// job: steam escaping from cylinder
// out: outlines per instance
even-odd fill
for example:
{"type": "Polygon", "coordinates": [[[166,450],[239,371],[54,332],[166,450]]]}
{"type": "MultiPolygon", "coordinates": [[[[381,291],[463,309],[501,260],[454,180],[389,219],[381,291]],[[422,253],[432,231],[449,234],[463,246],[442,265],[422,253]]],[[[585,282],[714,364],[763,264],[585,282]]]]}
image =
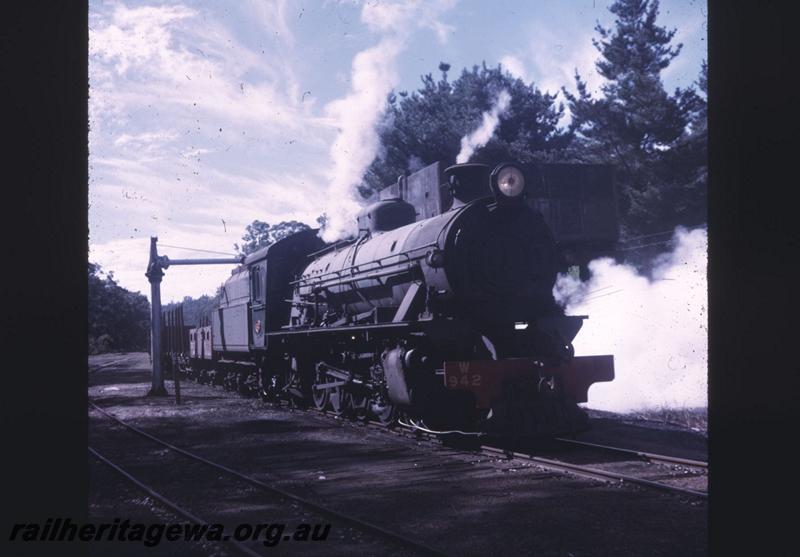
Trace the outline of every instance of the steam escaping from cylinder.
{"type": "Polygon", "coordinates": [[[624,413],[643,410],[705,408],[707,404],[707,232],[701,229],[690,231],[678,227],[673,236],[674,251],[660,255],[654,260],[652,278],[642,276],[632,267],[607,258],[592,261],[589,265],[591,276],[587,282],[581,282],[570,276],[560,275],[554,288],[554,296],[565,308],[567,314],[589,316],[574,341],[576,355],[613,354],[615,359],[615,379],[607,383],[597,383],[589,389],[587,408],[624,413]]]}
{"type": "Polygon", "coordinates": [[[491,138],[500,122],[500,118],[508,108],[511,100],[511,95],[505,90],[501,90],[490,110],[483,113],[481,125],[472,132],[461,139],[461,148],[456,158],[456,163],[460,164],[468,162],[475,150],[485,145],[491,138]]]}

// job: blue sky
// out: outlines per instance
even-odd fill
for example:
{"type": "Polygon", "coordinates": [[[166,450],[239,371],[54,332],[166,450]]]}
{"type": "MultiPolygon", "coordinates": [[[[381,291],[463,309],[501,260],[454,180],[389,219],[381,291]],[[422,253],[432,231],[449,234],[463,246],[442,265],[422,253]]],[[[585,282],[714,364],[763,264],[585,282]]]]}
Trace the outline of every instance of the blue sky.
{"type": "MultiPolygon", "coordinates": [[[[272,223],[292,218],[313,224],[319,214],[340,207],[343,219],[354,206],[351,195],[355,183],[380,147],[374,129],[388,91],[417,89],[421,73],[437,73],[440,60],[451,64],[451,78],[475,63],[503,64],[513,73],[552,93],[563,85],[572,90],[575,67],[595,90],[602,82],[593,69],[597,54],[591,42],[596,21],[608,27],[614,23],[606,0],[552,0],[520,1],[436,0],[403,2],[383,0],[297,1],[267,0],[158,2],[90,0],[90,134],[89,235],[90,258],[115,274],[122,286],[145,293],[150,291],[144,274],[150,235],[158,235],[160,243],[231,253],[248,223],[258,219],[272,223]]],[[[675,41],[684,44],[682,53],[662,75],[668,90],[694,83],[706,53],[706,3],[701,1],[661,0],[660,24],[677,29],[675,41]]],[[[168,269],[161,289],[164,301],[210,293],[230,274],[230,265],[168,269]]],[[[204,254],[164,247],[161,252],[172,257],[192,257],[204,254]]]]}

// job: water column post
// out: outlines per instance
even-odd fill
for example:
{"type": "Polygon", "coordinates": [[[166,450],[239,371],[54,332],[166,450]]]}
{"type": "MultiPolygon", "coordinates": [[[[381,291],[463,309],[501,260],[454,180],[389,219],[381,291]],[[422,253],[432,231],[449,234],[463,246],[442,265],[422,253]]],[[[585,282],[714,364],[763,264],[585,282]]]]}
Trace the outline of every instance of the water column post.
{"type": "Polygon", "coordinates": [[[160,284],[164,275],[160,259],[157,253],[157,237],[151,237],[150,252],[150,257],[146,274],[151,286],[151,348],[152,370],[152,384],[147,396],[168,396],[164,383],[161,353],[161,313],[160,284]]]}
{"type": "MultiPolygon", "coordinates": [[[[223,259],[179,259],[171,260],[166,256],[159,256],[157,252],[157,237],[151,237],[149,260],[146,275],[151,285],[151,347],[152,369],[152,386],[147,396],[169,396],[164,384],[161,354],[162,350],[162,322],[160,288],[160,284],[164,275],[164,270],[173,265],[241,264],[245,261],[245,256],[223,259]]],[[[182,327],[178,333],[182,339],[183,331],[182,327]]],[[[182,312],[179,325],[183,325],[182,312]]],[[[177,393],[179,403],[181,394],[177,393]]],[[[176,384],[176,390],[180,386],[176,384]]],[[[170,334],[175,331],[169,330],[170,334]]]]}

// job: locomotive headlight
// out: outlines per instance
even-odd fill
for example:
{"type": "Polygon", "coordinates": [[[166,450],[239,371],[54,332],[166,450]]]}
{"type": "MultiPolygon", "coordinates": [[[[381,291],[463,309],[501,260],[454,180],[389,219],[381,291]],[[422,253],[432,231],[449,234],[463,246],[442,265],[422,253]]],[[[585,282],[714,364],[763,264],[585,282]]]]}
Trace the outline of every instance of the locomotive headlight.
{"type": "Polygon", "coordinates": [[[507,163],[501,163],[495,167],[490,176],[490,186],[496,200],[500,203],[506,203],[511,202],[515,205],[524,197],[525,187],[525,176],[521,168],[513,164],[507,163]]]}
{"type": "Polygon", "coordinates": [[[497,190],[506,197],[511,198],[515,198],[521,195],[524,190],[525,184],[525,179],[520,169],[510,165],[502,167],[497,173],[496,178],[497,190]]]}

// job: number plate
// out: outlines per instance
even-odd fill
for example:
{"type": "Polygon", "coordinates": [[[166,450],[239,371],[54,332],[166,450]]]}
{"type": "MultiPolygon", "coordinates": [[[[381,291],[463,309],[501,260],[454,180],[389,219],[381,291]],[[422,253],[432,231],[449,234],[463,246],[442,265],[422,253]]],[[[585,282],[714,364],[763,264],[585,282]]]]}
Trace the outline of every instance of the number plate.
{"type": "Polygon", "coordinates": [[[534,360],[529,358],[519,358],[498,360],[444,361],[444,382],[447,389],[460,390],[469,390],[475,394],[477,407],[488,408],[494,398],[501,394],[504,384],[509,381],[524,377],[537,377],[539,373],[558,376],[565,395],[569,396],[576,402],[586,402],[588,398],[588,389],[594,382],[611,381],[614,377],[614,367],[613,356],[607,355],[574,357],[570,363],[556,368],[546,368],[538,367],[534,360]]]}
{"type": "Polygon", "coordinates": [[[459,390],[470,390],[475,394],[477,406],[481,408],[488,408],[493,398],[499,394],[505,380],[521,376],[529,376],[537,372],[534,360],[526,358],[518,359],[458,361],[445,361],[444,366],[444,377],[445,385],[448,389],[459,390]]]}

